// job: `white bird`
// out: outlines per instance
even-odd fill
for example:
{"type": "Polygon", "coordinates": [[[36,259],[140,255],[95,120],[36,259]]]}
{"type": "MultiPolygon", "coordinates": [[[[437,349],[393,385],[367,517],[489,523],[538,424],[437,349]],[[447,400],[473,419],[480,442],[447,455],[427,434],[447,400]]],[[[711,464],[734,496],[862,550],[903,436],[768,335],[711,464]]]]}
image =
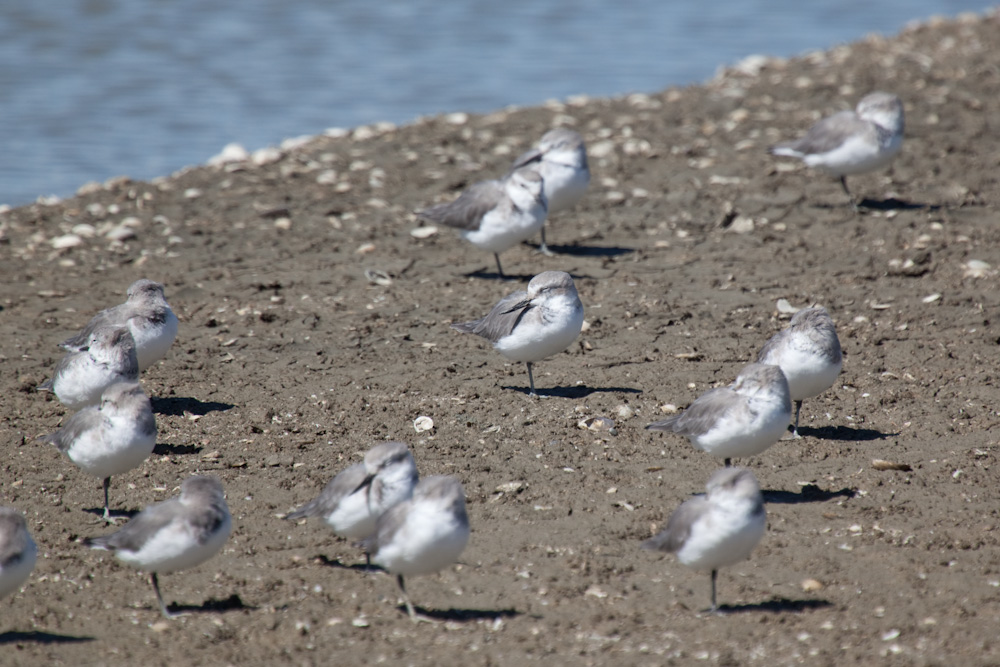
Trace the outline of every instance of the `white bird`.
{"type": "Polygon", "coordinates": [[[561,352],[568,348],[581,332],[584,319],[584,309],[571,276],[563,271],[546,271],[532,278],[526,291],[517,291],[505,297],[495,305],[487,315],[479,320],[452,324],[452,328],[463,333],[473,333],[489,340],[497,351],[512,361],[527,363],[531,396],[537,396],[533,380],[532,364],[561,352]]]}
{"type": "Polygon", "coordinates": [[[118,382],[137,382],[139,373],[134,340],[127,327],[99,327],[89,334],[86,346],[77,351],[67,353],[57,364],[52,378],[38,386],[38,391],[52,391],[61,403],[72,409],[79,409],[98,404],[105,389],[118,382]]]}
{"type": "Polygon", "coordinates": [[[418,217],[459,229],[464,238],[480,249],[494,253],[499,275],[504,276],[498,254],[530,237],[541,229],[546,216],[547,204],[544,193],[542,177],[532,169],[522,168],[512,172],[502,180],[493,180],[476,183],[463,192],[458,199],[417,212],[418,217]]]}
{"type": "Polygon", "coordinates": [[[131,566],[149,573],[161,612],[168,619],[177,615],[169,612],[160,592],[157,574],[174,572],[195,567],[218,553],[228,538],[232,527],[232,521],[221,484],[217,478],[209,476],[191,476],[181,484],[181,495],[147,507],[116,532],[106,536],[85,539],[84,544],[92,548],[112,551],[122,561],[131,566]]]}
{"type": "Polygon", "coordinates": [[[100,311],[88,323],[81,331],[59,345],[68,351],[81,351],[87,345],[91,335],[97,328],[127,326],[134,339],[139,369],[142,372],[163,357],[175,339],[178,331],[178,319],[165,299],[163,285],[148,279],[136,280],[128,289],[126,303],[100,311]]]}
{"type": "Polygon", "coordinates": [[[27,579],[34,567],[37,557],[37,548],[29,533],[25,519],[17,510],[7,507],[0,507],[0,599],[16,592],[27,579]]]}
{"type": "Polygon", "coordinates": [[[812,126],[801,139],[777,144],[770,149],[772,154],[799,158],[809,167],[818,167],[837,177],[856,211],[857,205],[846,184],[846,176],[873,171],[888,165],[900,151],[903,142],[904,116],[902,101],[895,95],[883,92],[874,92],[861,99],[854,111],[845,110],[823,119],[812,126]]]}
{"type": "Polygon", "coordinates": [[[641,545],[643,549],[663,551],[676,554],[680,562],[698,571],[709,571],[711,575],[711,611],[717,610],[716,593],[717,573],[719,569],[747,559],[766,531],[766,513],[758,482],[750,471],[742,468],[727,467],[714,472],[706,486],[707,494],[693,497],[681,504],[670,517],[664,530],[641,545]]]}
{"type": "MultiPolygon", "coordinates": [[[[590,175],[585,144],[582,136],[578,132],[565,128],[556,128],[544,134],[537,146],[521,155],[513,163],[513,169],[528,167],[538,172],[543,178],[545,196],[548,203],[548,218],[560,211],[566,210],[576,205],[584,195],[590,182],[590,175]]],[[[541,252],[551,254],[546,244],[544,223],[541,230],[541,252]]]]}
{"type": "Polygon", "coordinates": [[[815,307],[798,311],[791,320],[789,327],[777,333],[768,340],[757,355],[758,363],[779,365],[788,381],[791,398],[795,403],[794,437],[799,437],[798,431],[800,411],[804,399],[816,396],[832,387],[842,369],[842,351],[834,323],[825,308],[815,307]]]}
{"type": "Polygon", "coordinates": [[[338,536],[356,540],[369,537],[374,531],[378,517],[393,506],[410,498],[418,481],[418,472],[412,453],[403,442],[385,442],[374,446],[366,454],[363,462],[351,466],[336,475],[316,498],[299,509],[288,514],[286,518],[292,520],[319,516],[323,518],[338,536]]]}
{"type": "Polygon", "coordinates": [[[410,618],[415,621],[426,620],[417,615],[405,588],[404,577],[435,573],[455,562],[466,546],[470,535],[464,490],[457,479],[447,476],[432,476],[423,479],[418,483],[411,498],[392,507],[377,520],[375,533],[361,543],[373,562],[396,576],[410,618]]]}
{"type": "Polygon", "coordinates": [[[100,405],[87,407],[74,414],[58,431],[38,438],[55,446],[85,472],[102,479],[104,495],[104,519],[111,522],[108,497],[111,476],[125,473],[141,465],[152,452],[155,446],[157,433],[155,420],[149,400],[137,382],[120,382],[112,385],[103,392],[100,405]]]}
{"type": "Polygon", "coordinates": [[[680,414],[648,425],[646,429],[671,432],[687,436],[695,448],[724,459],[725,466],[730,466],[731,458],[753,456],[759,454],[778,441],[787,429],[791,416],[791,402],[788,383],[780,368],[775,365],[747,364],[731,385],[712,389],[700,396],[680,414]]]}

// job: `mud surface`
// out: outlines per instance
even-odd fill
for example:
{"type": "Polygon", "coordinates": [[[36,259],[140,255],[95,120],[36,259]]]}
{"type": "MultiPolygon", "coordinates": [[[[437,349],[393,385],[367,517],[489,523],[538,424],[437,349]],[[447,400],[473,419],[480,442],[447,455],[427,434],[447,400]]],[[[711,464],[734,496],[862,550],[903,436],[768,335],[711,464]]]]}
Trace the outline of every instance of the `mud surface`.
{"type": "Polygon", "coordinates": [[[286,149],[272,161],[197,168],[148,184],[119,179],[61,203],[20,208],[1,214],[2,502],[25,511],[42,556],[23,591],[2,602],[3,664],[687,664],[994,664],[1000,661],[997,457],[997,278],[1000,256],[997,119],[1000,115],[1000,24],[991,18],[938,23],[785,62],[748,63],[703,86],[614,100],[582,100],[483,116],[433,118],[402,128],[372,127],[286,149]],[[158,415],[157,451],[141,468],[112,481],[113,507],[133,511],[174,494],[181,480],[197,471],[222,478],[234,516],[235,531],[221,555],[194,570],[160,577],[166,600],[191,613],[173,622],[161,621],[146,576],[79,542],[107,531],[99,519],[100,485],[34,436],[55,430],[69,415],[53,398],[34,392],[60,358],[56,345],[141,276],[161,280],[182,323],[174,348],[141,379],[158,415]],[[785,325],[776,301],[826,305],[836,321],[846,357],[836,387],[804,405],[802,440],[788,440],[747,461],[766,490],[769,530],[750,560],[720,573],[719,596],[728,614],[707,616],[708,577],[637,546],[721,464],[682,438],[644,431],[668,403],[683,407],[709,387],[729,382],[770,335],[785,325]],[[424,474],[454,474],[466,485],[473,536],[459,566],[409,582],[411,597],[438,624],[414,626],[402,611],[392,577],[359,571],[360,554],[315,520],[299,525],[280,519],[377,441],[408,441],[424,474]],[[550,259],[523,244],[502,256],[515,281],[496,281],[492,259],[445,230],[421,240],[412,211],[504,171],[512,158],[550,127],[563,122],[582,131],[592,152],[593,187],[577,210],[552,220],[548,239],[561,252],[550,259]],[[875,89],[893,90],[905,100],[908,138],[891,170],[849,180],[867,210],[855,218],[836,181],[766,154],[766,147],[875,89]],[[549,397],[529,399],[524,366],[507,363],[483,341],[451,331],[448,323],[481,316],[498,299],[546,268],[571,271],[587,309],[588,328],[568,352],[536,365],[536,383],[549,397]],[[615,433],[579,429],[578,422],[598,415],[616,420],[615,433]],[[431,416],[434,430],[416,433],[413,420],[431,416]],[[80,244],[55,249],[75,227],[80,244]],[[878,470],[876,458],[910,470],[878,470]]]}

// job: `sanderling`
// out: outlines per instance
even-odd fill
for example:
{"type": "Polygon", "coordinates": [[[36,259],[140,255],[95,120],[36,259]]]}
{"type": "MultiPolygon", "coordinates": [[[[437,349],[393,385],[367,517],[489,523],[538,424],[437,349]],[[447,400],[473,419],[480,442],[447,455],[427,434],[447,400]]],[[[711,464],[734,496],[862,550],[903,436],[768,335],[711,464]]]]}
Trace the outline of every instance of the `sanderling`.
{"type": "Polygon", "coordinates": [[[531,396],[536,396],[532,372],[532,364],[563,351],[579,336],[584,320],[584,309],[571,276],[563,271],[546,271],[532,278],[526,291],[517,291],[501,299],[484,318],[479,320],[452,324],[452,328],[464,333],[473,333],[489,340],[498,352],[513,361],[526,362],[531,396]]]}
{"type": "Polygon", "coordinates": [[[532,169],[522,168],[512,172],[502,180],[493,180],[476,183],[463,192],[458,199],[417,212],[420,217],[461,230],[462,236],[477,247],[494,253],[499,275],[504,276],[499,257],[500,253],[525,240],[541,229],[546,216],[547,204],[545,198],[542,177],[532,169]]]}
{"type": "Polygon", "coordinates": [[[74,414],[58,431],[39,438],[54,445],[84,471],[103,480],[104,500],[104,520],[110,521],[108,494],[111,476],[125,473],[139,466],[152,452],[156,442],[157,430],[150,402],[138,382],[120,382],[112,385],[103,392],[100,405],[87,407],[74,414]]]}
{"type": "Polygon", "coordinates": [[[51,379],[38,386],[39,391],[52,391],[61,403],[72,409],[78,409],[98,404],[105,389],[118,382],[136,382],[138,378],[138,366],[134,340],[127,327],[99,327],[89,334],[87,345],[78,351],[68,352],[58,363],[51,379]]]}
{"type": "Polygon", "coordinates": [[[136,352],[140,373],[163,357],[176,337],[178,329],[178,319],[164,298],[164,285],[147,279],[135,281],[128,289],[126,303],[100,311],[88,323],[82,331],[59,345],[68,351],[80,351],[87,345],[91,334],[98,328],[112,326],[127,326],[135,341],[136,352]]]}
{"type": "Polygon", "coordinates": [[[726,467],[713,473],[706,486],[707,493],[686,500],[671,515],[664,530],[641,544],[643,549],[663,551],[676,554],[680,562],[694,569],[711,573],[711,611],[717,610],[716,595],[716,582],[718,569],[747,559],[766,531],[766,513],[758,482],[750,471],[742,468],[726,467]]]}
{"type": "MultiPolygon", "coordinates": [[[[528,167],[537,171],[543,178],[545,196],[548,204],[548,218],[558,212],[571,208],[584,196],[590,180],[590,175],[585,144],[582,136],[578,132],[564,128],[557,128],[549,131],[543,136],[536,147],[519,156],[513,163],[513,169],[528,167]]],[[[541,242],[540,251],[546,254],[551,254],[546,244],[544,223],[541,229],[541,242]]]]}
{"type": "Polygon", "coordinates": [[[817,122],[798,140],[780,143],[770,148],[771,154],[800,158],[810,167],[820,167],[839,179],[844,190],[856,211],[858,206],[846,183],[846,176],[876,170],[888,165],[899,152],[903,143],[904,115],[902,101],[895,95],[883,92],[874,92],[862,98],[854,111],[845,110],[817,122]]]}
{"type": "Polygon", "coordinates": [[[752,456],[760,453],[779,440],[786,431],[791,417],[791,403],[788,382],[777,365],[747,364],[731,385],[709,390],[700,396],[680,414],[648,425],[646,429],[671,432],[687,436],[695,448],[724,459],[725,466],[730,466],[731,458],[752,456]]]}
{"type": "Polygon", "coordinates": [[[37,556],[37,548],[29,533],[24,516],[14,508],[0,507],[0,600],[18,590],[33,570],[37,556]]]}
{"type": "Polygon", "coordinates": [[[372,561],[396,576],[410,618],[414,620],[427,620],[417,615],[405,589],[404,576],[430,574],[441,570],[456,561],[468,542],[470,530],[462,485],[457,479],[447,476],[432,476],[423,479],[418,483],[411,498],[396,505],[379,517],[374,534],[362,542],[372,561]]]}
{"type": "Polygon", "coordinates": [[[336,475],[316,498],[299,509],[288,514],[285,518],[295,520],[307,517],[321,516],[337,534],[342,537],[356,540],[369,537],[374,531],[378,517],[391,507],[411,497],[418,480],[418,473],[414,458],[406,445],[400,442],[385,442],[374,446],[366,454],[363,462],[351,466],[336,475]]]}
{"type": "Polygon", "coordinates": [[[779,365],[787,378],[791,398],[795,403],[794,437],[799,437],[798,430],[800,410],[804,399],[814,397],[832,387],[842,369],[842,352],[834,323],[825,308],[813,307],[798,311],[792,318],[789,326],[771,337],[758,353],[757,362],[765,364],[779,365]]]}
{"type": "Polygon", "coordinates": [[[219,552],[231,533],[232,523],[222,486],[217,478],[209,476],[193,476],[182,482],[180,495],[147,507],[116,532],[106,536],[85,539],[84,544],[92,548],[110,550],[126,564],[149,573],[161,612],[167,619],[176,616],[169,612],[160,592],[157,575],[195,567],[219,552]]]}

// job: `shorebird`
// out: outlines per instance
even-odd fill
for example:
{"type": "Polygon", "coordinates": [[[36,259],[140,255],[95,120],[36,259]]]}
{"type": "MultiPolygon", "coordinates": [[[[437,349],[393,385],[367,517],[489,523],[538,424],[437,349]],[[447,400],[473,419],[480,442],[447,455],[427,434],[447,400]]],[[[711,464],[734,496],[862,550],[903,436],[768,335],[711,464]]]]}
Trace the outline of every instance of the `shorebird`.
{"type": "Polygon", "coordinates": [[[100,405],[87,407],[74,414],[59,430],[51,434],[40,436],[39,439],[54,445],[83,471],[102,479],[104,495],[104,520],[111,522],[108,497],[111,476],[125,473],[139,466],[153,451],[157,434],[155,420],[149,400],[137,382],[120,382],[112,385],[103,392],[100,405]]]}
{"type": "Polygon", "coordinates": [[[178,329],[178,319],[165,299],[163,285],[148,279],[140,279],[131,284],[127,291],[126,303],[100,311],[88,323],[82,331],[60,344],[65,350],[73,352],[83,350],[88,344],[91,335],[97,328],[126,326],[134,338],[139,371],[143,371],[164,356],[176,337],[178,329]]]}
{"type": "Polygon", "coordinates": [[[27,528],[26,522],[21,513],[11,507],[0,507],[0,599],[16,592],[27,579],[34,567],[37,557],[37,548],[27,528]]]}
{"type": "Polygon", "coordinates": [[[716,584],[718,569],[747,559],[766,531],[766,513],[758,482],[750,471],[742,468],[726,467],[713,473],[706,486],[706,494],[693,497],[681,504],[670,517],[664,530],[641,545],[642,549],[663,551],[676,554],[680,562],[698,571],[709,571],[711,575],[711,611],[717,611],[716,584]]]}
{"type": "Polygon", "coordinates": [[[677,433],[688,437],[695,448],[724,459],[724,465],[729,466],[732,458],[752,456],[762,452],[779,440],[786,430],[791,417],[791,402],[788,383],[780,368],[776,365],[748,364],[731,385],[712,389],[700,396],[680,414],[648,425],[646,429],[677,433]]]}
{"type": "Polygon", "coordinates": [[[52,378],[38,386],[38,391],[52,391],[61,403],[72,409],[79,409],[98,404],[104,391],[113,384],[120,382],[136,382],[138,378],[138,366],[134,340],[127,327],[99,327],[89,334],[87,345],[78,351],[69,352],[58,362],[52,378]]]}
{"type": "Polygon", "coordinates": [[[546,271],[532,278],[526,291],[517,291],[505,297],[495,305],[487,315],[479,320],[452,324],[452,328],[463,333],[473,333],[490,341],[498,352],[513,361],[526,363],[531,396],[537,396],[533,380],[532,364],[563,351],[579,336],[584,320],[584,310],[571,276],[563,271],[546,271]]]}
{"type": "Polygon", "coordinates": [[[770,149],[771,154],[800,158],[808,167],[818,167],[837,177],[857,212],[857,204],[846,183],[846,176],[873,171],[888,165],[900,151],[903,142],[904,116],[902,101],[895,95],[883,92],[874,92],[862,98],[854,111],[845,110],[823,119],[812,126],[801,139],[777,144],[770,149]]]}
{"type": "Polygon", "coordinates": [[[318,497],[287,515],[285,519],[296,520],[308,517],[322,517],[338,536],[355,540],[369,537],[375,530],[377,518],[393,506],[411,497],[418,480],[418,473],[414,458],[406,445],[400,442],[385,442],[374,446],[366,454],[363,462],[351,466],[337,474],[326,486],[318,497]]]}
{"type": "Polygon", "coordinates": [[[435,573],[455,562],[468,542],[470,530],[462,485],[456,478],[445,476],[433,476],[420,480],[411,498],[392,507],[377,520],[375,533],[362,543],[374,563],[395,575],[410,618],[415,621],[428,620],[417,614],[406,591],[404,577],[435,573]]]}
{"type": "Polygon", "coordinates": [[[544,193],[542,177],[532,169],[524,168],[515,170],[502,180],[493,180],[476,183],[461,194],[458,199],[417,212],[418,217],[459,229],[463,237],[477,247],[494,254],[499,276],[504,277],[499,254],[530,237],[541,229],[546,216],[547,204],[544,193]]]}
{"type": "MultiPolygon", "coordinates": [[[[549,131],[543,136],[536,147],[520,155],[513,163],[513,169],[528,167],[538,172],[543,178],[545,196],[548,203],[548,218],[559,212],[573,207],[583,197],[590,182],[590,175],[585,144],[582,136],[578,132],[565,128],[558,128],[549,131]]],[[[541,229],[541,241],[540,252],[552,255],[546,244],[545,229],[544,223],[541,229]]]]}
{"type": "Polygon", "coordinates": [[[84,544],[92,548],[111,551],[122,561],[131,566],[150,573],[150,577],[162,615],[169,619],[179,615],[170,612],[163,600],[158,583],[158,573],[169,573],[194,567],[214,556],[221,550],[231,531],[232,523],[222,486],[217,478],[210,476],[193,476],[182,482],[180,495],[147,507],[117,531],[107,536],[85,539],[84,544]]]}
{"type": "Polygon", "coordinates": [[[757,355],[758,363],[779,365],[787,378],[791,398],[795,403],[794,437],[799,437],[798,431],[800,411],[804,399],[816,396],[832,387],[842,368],[842,352],[834,323],[825,308],[815,307],[798,311],[791,320],[789,327],[777,333],[768,340],[757,355]]]}

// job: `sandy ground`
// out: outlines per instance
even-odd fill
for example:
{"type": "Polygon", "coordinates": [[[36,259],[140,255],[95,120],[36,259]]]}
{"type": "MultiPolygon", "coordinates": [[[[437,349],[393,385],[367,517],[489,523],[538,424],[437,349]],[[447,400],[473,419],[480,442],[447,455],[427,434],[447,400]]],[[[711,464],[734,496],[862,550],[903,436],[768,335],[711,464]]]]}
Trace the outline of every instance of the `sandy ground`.
{"type": "Polygon", "coordinates": [[[59,203],[30,205],[0,215],[2,383],[2,503],[24,511],[42,555],[24,590],[2,602],[3,664],[683,664],[995,664],[1000,661],[996,407],[998,211],[1000,23],[990,19],[938,22],[786,62],[746,62],[705,85],[613,100],[581,100],[486,115],[431,118],[403,128],[374,126],[280,151],[271,162],[196,168],[148,184],[119,179],[59,203]],[[69,415],[57,401],[35,391],[61,356],[56,344],[141,277],[160,280],[182,324],[172,351],[141,378],[157,412],[158,447],[144,466],[112,482],[112,505],[132,511],[170,496],[191,473],[214,473],[225,484],[236,527],[222,554],[194,570],[160,577],[166,600],[192,613],[172,622],[161,620],[146,576],[79,542],[108,531],[97,516],[101,485],[33,436],[55,430],[69,415]],[[836,320],[845,355],[844,373],[834,388],[804,405],[802,440],[785,440],[746,463],[766,490],[769,530],[750,560],[721,572],[718,593],[728,614],[707,615],[708,577],[637,546],[720,465],[681,438],[643,430],[669,403],[682,407],[708,388],[729,382],[769,336],[786,324],[775,306],[825,304],[836,320]],[[378,440],[408,441],[422,474],[455,474],[465,485],[473,534],[459,566],[408,582],[413,601],[440,624],[414,626],[403,613],[392,577],[359,571],[360,553],[315,520],[299,525],[280,519],[378,440]],[[451,197],[469,183],[502,174],[513,157],[557,123],[574,126],[588,139],[594,180],[581,206],[552,220],[548,239],[561,252],[550,259],[523,244],[502,256],[515,281],[495,280],[492,257],[467,245],[448,229],[421,240],[412,210],[451,197]],[[875,89],[890,89],[906,100],[907,143],[891,170],[850,179],[867,210],[855,218],[835,180],[767,155],[765,148],[875,89]],[[536,383],[549,397],[529,399],[524,366],[507,363],[482,340],[451,331],[448,323],[480,317],[498,299],[546,268],[570,271],[580,291],[589,327],[570,350],[536,366],[536,383]],[[616,420],[615,432],[582,430],[577,423],[595,415],[616,420]],[[911,470],[877,470],[875,458],[907,465],[911,470]],[[415,432],[418,416],[432,417],[433,431],[415,432]]]}

